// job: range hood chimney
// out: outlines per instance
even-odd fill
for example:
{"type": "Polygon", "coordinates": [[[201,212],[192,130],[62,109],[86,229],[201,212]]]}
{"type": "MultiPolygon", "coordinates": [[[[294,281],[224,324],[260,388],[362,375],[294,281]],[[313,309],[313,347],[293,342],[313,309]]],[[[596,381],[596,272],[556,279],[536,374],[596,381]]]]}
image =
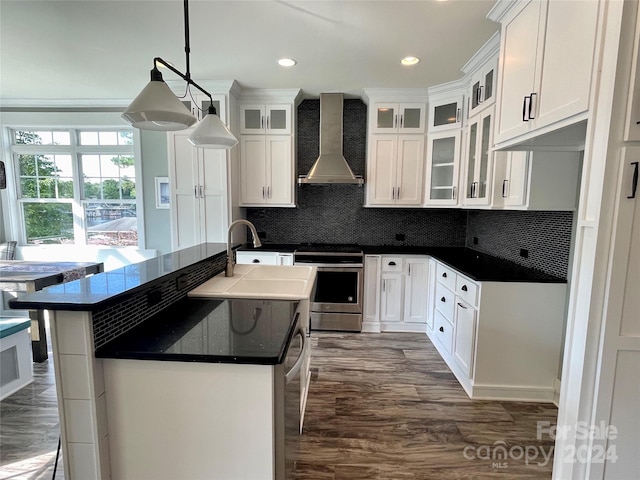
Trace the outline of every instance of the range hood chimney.
{"type": "Polygon", "coordinates": [[[353,184],[362,185],[365,179],[354,175],[342,153],[343,149],[343,93],[320,93],[320,155],[306,176],[301,176],[298,180],[298,184],[353,184]]]}

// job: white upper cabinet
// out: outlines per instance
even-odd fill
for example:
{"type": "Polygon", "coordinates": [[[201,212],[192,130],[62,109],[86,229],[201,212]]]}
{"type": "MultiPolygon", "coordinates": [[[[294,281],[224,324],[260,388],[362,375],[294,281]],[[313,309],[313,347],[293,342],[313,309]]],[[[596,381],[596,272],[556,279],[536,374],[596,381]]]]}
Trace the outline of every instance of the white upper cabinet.
{"type": "Polygon", "coordinates": [[[429,104],[429,133],[458,128],[461,128],[462,124],[464,95],[462,93],[451,96],[438,96],[430,97],[429,104]]]}
{"type": "Polygon", "coordinates": [[[239,144],[240,155],[239,184],[240,193],[239,206],[295,207],[296,169],[295,146],[295,112],[301,96],[300,89],[282,90],[274,89],[250,89],[242,92],[239,98],[240,135],[239,144]]]}
{"type": "Polygon", "coordinates": [[[466,147],[464,183],[464,194],[462,200],[463,205],[488,205],[491,201],[491,197],[493,158],[494,154],[491,150],[493,135],[493,118],[494,108],[482,111],[479,115],[471,118],[466,128],[466,147]]]}
{"type": "Polygon", "coordinates": [[[496,144],[505,144],[534,130],[543,133],[583,120],[588,109],[597,29],[597,17],[601,2],[591,1],[565,1],[530,0],[512,3],[510,7],[504,8],[505,2],[500,1],[489,14],[489,18],[502,23],[499,70],[496,144]]]}
{"type": "Polygon", "coordinates": [[[386,103],[374,103],[371,107],[372,113],[370,116],[369,132],[374,133],[425,133],[426,103],[386,103]]]}
{"type": "Polygon", "coordinates": [[[240,106],[240,134],[292,134],[292,105],[288,104],[267,105],[253,104],[244,104],[240,106]]]}
{"type": "Polygon", "coordinates": [[[428,207],[441,206],[456,206],[458,202],[458,180],[460,160],[461,130],[435,133],[428,136],[426,179],[425,186],[426,191],[424,205],[428,207]]]}
{"type": "Polygon", "coordinates": [[[492,208],[497,208],[517,210],[533,210],[564,211],[575,210],[577,206],[581,172],[582,156],[581,152],[556,152],[538,151],[534,152],[514,151],[512,152],[496,152],[494,161],[493,194],[492,208]]]}
{"type": "Polygon", "coordinates": [[[385,205],[389,206],[418,205],[422,204],[424,156],[424,135],[372,135],[369,142],[369,153],[366,191],[367,205],[385,205]]]}
{"type": "Polygon", "coordinates": [[[498,62],[500,42],[500,35],[498,31],[480,48],[462,68],[468,83],[466,94],[467,108],[467,118],[470,118],[495,103],[498,68],[498,62]]]}

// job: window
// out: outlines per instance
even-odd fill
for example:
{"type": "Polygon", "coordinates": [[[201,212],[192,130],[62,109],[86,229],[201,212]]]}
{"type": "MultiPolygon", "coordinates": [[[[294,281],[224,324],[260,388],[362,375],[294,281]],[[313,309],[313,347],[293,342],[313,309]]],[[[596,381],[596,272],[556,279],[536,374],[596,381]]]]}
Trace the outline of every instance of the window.
{"type": "Polygon", "coordinates": [[[16,173],[16,194],[24,239],[27,244],[76,244],[126,246],[138,246],[136,203],[136,172],[134,158],[133,131],[126,129],[98,130],[61,129],[57,130],[16,129],[10,131],[13,166],[16,173]]]}

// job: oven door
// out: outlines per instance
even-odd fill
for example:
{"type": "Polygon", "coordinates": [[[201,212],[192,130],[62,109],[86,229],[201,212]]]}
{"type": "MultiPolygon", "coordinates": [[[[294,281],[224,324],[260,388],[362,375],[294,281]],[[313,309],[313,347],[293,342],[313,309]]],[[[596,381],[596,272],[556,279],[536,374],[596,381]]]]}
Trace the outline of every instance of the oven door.
{"type": "Polygon", "coordinates": [[[315,296],[311,305],[311,312],[344,313],[362,313],[363,267],[330,267],[318,265],[315,296]]]}

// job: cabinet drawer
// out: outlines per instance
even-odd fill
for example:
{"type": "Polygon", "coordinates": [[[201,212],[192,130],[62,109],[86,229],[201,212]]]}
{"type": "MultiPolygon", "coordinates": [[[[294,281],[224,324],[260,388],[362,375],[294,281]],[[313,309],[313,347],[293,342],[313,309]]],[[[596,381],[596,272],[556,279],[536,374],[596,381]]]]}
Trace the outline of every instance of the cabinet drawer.
{"type": "Polygon", "coordinates": [[[382,258],[382,272],[402,272],[403,261],[401,257],[388,257],[386,256],[382,258]]]}
{"type": "Polygon", "coordinates": [[[447,353],[451,353],[453,337],[453,325],[443,317],[441,313],[436,310],[434,317],[434,335],[445,349],[447,353]]]}
{"type": "Polygon", "coordinates": [[[462,276],[457,276],[456,285],[456,294],[467,303],[473,306],[477,306],[477,291],[478,289],[477,284],[462,276]]]}
{"type": "Polygon", "coordinates": [[[436,277],[439,282],[443,284],[452,291],[456,290],[455,289],[456,283],[456,272],[452,269],[439,263],[438,262],[436,277]]]}
{"type": "Polygon", "coordinates": [[[244,251],[237,251],[236,254],[236,264],[258,264],[273,265],[277,265],[278,261],[278,252],[260,252],[260,253],[244,251]]]}
{"type": "Polygon", "coordinates": [[[443,285],[443,284],[439,283],[436,286],[435,305],[437,310],[439,310],[444,317],[453,323],[455,304],[455,294],[443,285]]]}

